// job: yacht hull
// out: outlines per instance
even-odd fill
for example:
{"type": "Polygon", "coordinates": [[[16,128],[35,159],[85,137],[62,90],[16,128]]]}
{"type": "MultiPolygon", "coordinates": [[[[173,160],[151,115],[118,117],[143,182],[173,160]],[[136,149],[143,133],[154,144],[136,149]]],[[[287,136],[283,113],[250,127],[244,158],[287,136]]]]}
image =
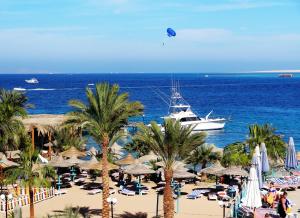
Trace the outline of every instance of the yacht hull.
{"type": "Polygon", "coordinates": [[[192,126],[194,127],[193,131],[204,131],[219,130],[223,129],[225,126],[225,122],[210,122],[203,121],[199,122],[183,122],[179,123],[183,126],[193,125],[192,126]]]}

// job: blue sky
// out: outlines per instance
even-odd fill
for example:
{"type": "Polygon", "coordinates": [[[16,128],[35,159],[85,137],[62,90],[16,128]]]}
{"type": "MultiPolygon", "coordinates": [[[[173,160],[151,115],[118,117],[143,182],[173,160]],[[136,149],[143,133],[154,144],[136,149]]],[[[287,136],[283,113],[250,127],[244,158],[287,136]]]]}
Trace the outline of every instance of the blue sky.
{"type": "Polygon", "coordinates": [[[0,73],[46,73],[50,72],[65,73],[137,72],[246,72],[258,70],[289,69],[300,69],[300,1],[292,0],[146,0],[0,0],[0,73]],[[176,38],[168,38],[165,31],[168,26],[175,29],[177,33],[176,38]]]}

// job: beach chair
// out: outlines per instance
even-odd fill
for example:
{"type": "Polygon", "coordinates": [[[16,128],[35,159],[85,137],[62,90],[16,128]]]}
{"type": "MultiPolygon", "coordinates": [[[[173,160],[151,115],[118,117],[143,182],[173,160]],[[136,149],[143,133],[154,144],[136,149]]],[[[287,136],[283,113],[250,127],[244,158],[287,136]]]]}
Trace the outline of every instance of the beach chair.
{"type": "Polygon", "coordinates": [[[102,189],[94,189],[89,191],[88,192],[89,195],[94,195],[102,192],[102,189]]]}
{"type": "Polygon", "coordinates": [[[67,193],[67,191],[63,189],[59,190],[56,190],[54,194],[57,196],[58,195],[62,195],[67,193]]]}
{"type": "Polygon", "coordinates": [[[85,182],[85,178],[78,178],[74,180],[74,183],[84,183],[85,182]]]}
{"type": "Polygon", "coordinates": [[[149,193],[149,190],[143,189],[141,191],[140,189],[140,194],[143,195],[145,195],[149,193]]]}
{"type": "Polygon", "coordinates": [[[201,190],[194,190],[189,194],[188,194],[186,198],[189,199],[196,199],[201,197],[202,195],[202,194],[201,190]]]}
{"type": "Polygon", "coordinates": [[[135,192],[127,189],[125,188],[123,188],[123,189],[119,191],[119,193],[127,196],[134,196],[135,194],[135,192]]]}

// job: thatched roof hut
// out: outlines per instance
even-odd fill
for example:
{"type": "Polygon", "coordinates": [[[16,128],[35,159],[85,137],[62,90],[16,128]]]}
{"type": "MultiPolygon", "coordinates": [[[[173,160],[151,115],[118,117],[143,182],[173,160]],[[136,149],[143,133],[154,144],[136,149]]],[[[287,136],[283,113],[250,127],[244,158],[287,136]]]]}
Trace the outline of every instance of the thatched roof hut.
{"type": "Polygon", "coordinates": [[[22,120],[23,123],[28,132],[32,131],[32,129],[37,129],[38,132],[44,134],[48,132],[49,131],[49,127],[56,127],[60,125],[64,122],[66,121],[67,117],[66,115],[62,115],[46,114],[39,114],[35,115],[30,115],[22,120]]]}

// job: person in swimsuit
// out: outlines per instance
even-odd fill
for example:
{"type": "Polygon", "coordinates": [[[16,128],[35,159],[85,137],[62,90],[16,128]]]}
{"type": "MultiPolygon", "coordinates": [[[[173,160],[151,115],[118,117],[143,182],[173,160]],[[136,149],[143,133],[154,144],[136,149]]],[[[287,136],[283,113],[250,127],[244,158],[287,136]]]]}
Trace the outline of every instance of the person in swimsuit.
{"type": "Polygon", "coordinates": [[[278,208],[278,212],[281,218],[285,218],[287,214],[287,209],[288,207],[287,202],[288,204],[287,199],[287,193],[288,192],[284,191],[279,200],[278,208]]]}

